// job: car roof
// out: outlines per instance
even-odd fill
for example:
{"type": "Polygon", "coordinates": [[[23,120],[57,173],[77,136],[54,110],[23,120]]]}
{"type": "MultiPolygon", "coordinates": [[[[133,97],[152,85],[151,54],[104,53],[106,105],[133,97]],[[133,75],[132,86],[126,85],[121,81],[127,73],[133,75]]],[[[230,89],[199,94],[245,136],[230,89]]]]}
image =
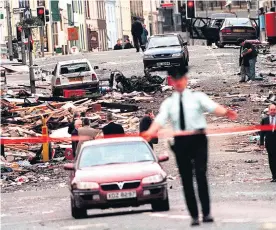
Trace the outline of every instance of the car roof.
{"type": "Polygon", "coordinates": [[[147,142],[141,137],[119,137],[117,138],[106,138],[93,140],[84,142],[82,145],[82,148],[97,145],[102,145],[109,144],[120,143],[137,142],[147,142]]]}
{"type": "Polygon", "coordinates": [[[64,65],[78,63],[88,62],[89,63],[88,59],[74,59],[74,60],[60,61],[57,63],[60,65],[64,65]]]}

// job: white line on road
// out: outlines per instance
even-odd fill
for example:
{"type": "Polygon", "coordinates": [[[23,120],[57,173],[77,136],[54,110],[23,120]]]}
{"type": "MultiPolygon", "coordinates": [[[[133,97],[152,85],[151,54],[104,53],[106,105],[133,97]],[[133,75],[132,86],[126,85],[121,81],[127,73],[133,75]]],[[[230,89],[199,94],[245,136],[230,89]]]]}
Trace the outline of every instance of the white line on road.
{"type": "Polygon", "coordinates": [[[62,227],[62,229],[74,230],[83,229],[90,229],[104,227],[104,228],[108,228],[108,224],[104,223],[97,223],[95,224],[80,225],[70,226],[62,227]]]}

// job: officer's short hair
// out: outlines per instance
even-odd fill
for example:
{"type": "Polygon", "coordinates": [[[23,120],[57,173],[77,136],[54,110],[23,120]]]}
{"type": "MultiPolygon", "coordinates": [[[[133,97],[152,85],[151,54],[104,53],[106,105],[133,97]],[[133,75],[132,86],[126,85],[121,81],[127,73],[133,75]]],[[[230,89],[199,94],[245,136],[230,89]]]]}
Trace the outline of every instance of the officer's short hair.
{"type": "Polygon", "coordinates": [[[167,71],[168,75],[170,76],[174,79],[182,79],[180,78],[185,77],[188,72],[188,67],[182,67],[178,68],[174,67],[170,67],[167,71]]]}
{"type": "Polygon", "coordinates": [[[245,39],[239,38],[237,41],[237,42],[239,45],[245,41],[245,39]]]}
{"type": "Polygon", "coordinates": [[[149,114],[153,112],[153,110],[151,109],[147,109],[145,112],[145,114],[149,114]]]}
{"type": "Polygon", "coordinates": [[[83,121],[83,125],[85,126],[89,126],[90,124],[90,122],[88,118],[85,118],[83,121]]]}
{"type": "Polygon", "coordinates": [[[113,116],[111,112],[108,112],[107,115],[107,119],[108,121],[112,121],[113,120],[113,116]]]}

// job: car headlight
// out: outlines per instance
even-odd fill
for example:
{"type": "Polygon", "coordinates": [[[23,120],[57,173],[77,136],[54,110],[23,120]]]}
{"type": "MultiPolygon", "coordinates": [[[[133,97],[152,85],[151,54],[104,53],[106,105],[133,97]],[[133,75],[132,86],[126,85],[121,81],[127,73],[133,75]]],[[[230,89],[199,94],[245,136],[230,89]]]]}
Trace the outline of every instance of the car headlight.
{"type": "Polygon", "coordinates": [[[153,58],[153,56],[151,55],[144,55],[144,58],[147,58],[145,59],[149,58],[153,58]]]}
{"type": "Polygon", "coordinates": [[[142,183],[145,184],[149,184],[162,182],[164,179],[164,177],[160,174],[156,174],[158,175],[155,175],[143,178],[142,183]]]}
{"type": "Polygon", "coordinates": [[[77,189],[97,189],[99,188],[99,184],[95,182],[77,182],[76,185],[77,189]]]}
{"type": "Polygon", "coordinates": [[[182,53],[176,53],[171,55],[174,57],[178,57],[182,56],[182,53]]]}

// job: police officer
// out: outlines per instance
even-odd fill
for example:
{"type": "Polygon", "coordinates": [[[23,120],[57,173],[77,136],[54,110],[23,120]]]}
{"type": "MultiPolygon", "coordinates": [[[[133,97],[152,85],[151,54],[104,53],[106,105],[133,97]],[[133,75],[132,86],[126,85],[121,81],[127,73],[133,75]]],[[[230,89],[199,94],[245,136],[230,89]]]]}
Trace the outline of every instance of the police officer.
{"type": "Polygon", "coordinates": [[[172,68],[168,70],[168,74],[172,79],[175,91],[173,94],[162,103],[159,113],[156,117],[148,131],[143,134],[145,138],[149,139],[156,135],[159,130],[163,127],[168,120],[170,120],[174,130],[177,135],[174,138],[174,143],[171,147],[175,154],[177,163],[182,180],[186,202],[192,219],[191,226],[200,225],[197,203],[193,185],[193,167],[195,168],[196,178],[198,186],[198,191],[203,214],[203,222],[213,222],[214,220],[210,212],[210,204],[207,177],[206,178],[208,151],[207,140],[205,132],[207,124],[204,115],[205,112],[213,113],[218,116],[224,116],[235,120],[237,116],[236,112],[227,109],[211,100],[207,95],[201,92],[194,92],[186,88],[188,81],[187,76],[188,70],[187,68],[175,69],[172,68]],[[185,130],[190,135],[183,135],[185,130]]]}

